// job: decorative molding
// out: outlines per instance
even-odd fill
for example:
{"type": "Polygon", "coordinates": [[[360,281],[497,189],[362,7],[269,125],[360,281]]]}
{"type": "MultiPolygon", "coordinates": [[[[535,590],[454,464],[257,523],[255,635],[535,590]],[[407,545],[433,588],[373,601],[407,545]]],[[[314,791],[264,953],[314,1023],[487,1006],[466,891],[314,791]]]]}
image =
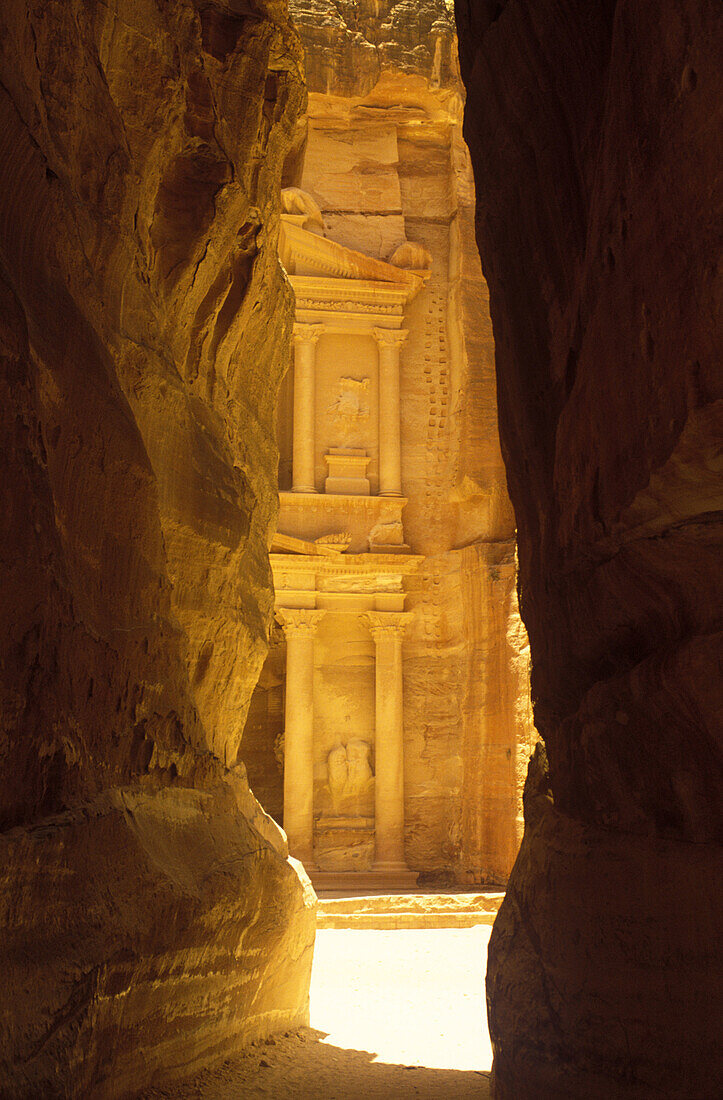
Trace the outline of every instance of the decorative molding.
{"type": "Polygon", "coordinates": [[[324,535],[319,537],[314,540],[316,546],[331,550],[338,553],[345,553],[352,541],[352,536],[350,532],[344,531],[324,535]]]}
{"type": "Polygon", "coordinates": [[[390,575],[377,573],[363,574],[355,572],[344,574],[337,574],[318,578],[317,591],[324,593],[334,593],[399,594],[403,592],[402,579],[401,575],[395,574],[390,575]]]}
{"type": "Polygon", "coordinates": [[[367,279],[341,279],[332,277],[291,275],[289,277],[297,297],[297,310],[299,301],[308,300],[323,303],[324,308],[329,308],[330,303],[335,303],[337,308],[359,310],[360,305],[368,305],[377,309],[389,306],[396,307],[401,311],[410,299],[410,287],[367,279]]]}
{"type": "Polygon", "coordinates": [[[284,509],[296,507],[316,507],[322,512],[338,512],[338,505],[357,507],[362,507],[372,511],[378,510],[392,512],[401,514],[401,509],[408,503],[408,498],[404,497],[387,498],[376,495],[368,496],[357,496],[350,494],[344,495],[340,494],[328,497],[321,494],[301,493],[296,494],[289,490],[281,490],[279,494],[280,502],[284,509]]]}
{"type": "Polygon", "coordinates": [[[403,316],[403,307],[394,305],[377,305],[346,301],[314,300],[297,298],[296,307],[298,312],[307,311],[332,312],[376,315],[403,316]]]}
{"type": "Polygon", "coordinates": [[[334,556],[343,552],[351,544],[351,535],[328,536],[324,539],[307,540],[294,536],[287,535],[278,531],[272,536],[271,550],[280,553],[312,555],[325,555],[334,556]]]}
{"type": "MultiPolygon", "coordinates": [[[[426,560],[422,555],[404,554],[336,554],[328,556],[313,556],[280,554],[270,553],[270,559],[275,578],[295,576],[301,574],[313,574],[318,577],[331,576],[347,576],[351,574],[373,574],[400,577],[417,572],[422,562],[426,560]]],[[[313,588],[306,593],[313,596],[313,588]]]]}
{"type": "Polygon", "coordinates": [[[374,338],[380,347],[401,348],[408,335],[408,330],[400,329],[392,329],[375,327],[372,331],[374,338]]]}
{"type": "Polygon", "coordinates": [[[279,242],[279,251],[282,262],[290,275],[297,275],[306,268],[319,275],[345,281],[360,280],[371,280],[405,289],[408,297],[412,297],[420,290],[429,272],[417,272],[395,266],[347,247],[298,225],[295,218],[282,218],[279,242]]]}
{"type": "Polygon", "coordinates": [[[310,324],[295,322],[293,328],[293,336],[294,342],[315,346],[321,336],[325,332],[325,327],[322,323],[310,324]]]}
{"type": "Polygon", "coordinates": [[[388,637],[392,637],[401,639],[409,623],[413,617],[413,612],[367,612],[359,616],[359,621],[369,629],[375,642],[388,637]]]}
{"type": "Polygon", "coordinates": [[[285,608],[276,608],[276,618],[284,631],[285,637],[313,637],[320,623],[326,612],[322,610],[296,609],[285,608]]]}

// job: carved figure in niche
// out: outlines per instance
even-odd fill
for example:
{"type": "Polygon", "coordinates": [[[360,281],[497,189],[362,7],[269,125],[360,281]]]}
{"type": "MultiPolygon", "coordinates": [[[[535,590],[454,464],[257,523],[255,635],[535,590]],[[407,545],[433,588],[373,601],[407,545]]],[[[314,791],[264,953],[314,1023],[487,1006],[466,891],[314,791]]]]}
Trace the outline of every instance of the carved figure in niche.
{"type": "Polygon", "coordinates": [[[373,777],[371,762],[371,744],[361,739],[352,739],[345,745],[339,744],[330,751],[327,758],[328,785],[334,814],[351,814],[361,812],[363,803],[369,799],[373,777]]]}
{"type": "Polygon", "coordinates": [[[390,258],[389,263],[402,269],[421,270],[430,270],[432,266],[432,257],[429,251],[421,245],[414,242],[407,241],[396,249],[390,258]]]}
{"type": "Polygon", "coordinates": [[[324,235],[324,227],[322,214],[320,208],[310,194],[297,187],[289,187],[282,190],[281,195],[282,214],[295,215],[305,219],[302,224],[303,228],[322,236],[324,235]]]}
{"type": "Polygon", "coordinates": [[[345,377],[340,379],[340,393],[334,402],[329,406],[328,410],[332,417],[350,430],[360,422],[368,420],[370,412],[368,402],[369,378],[364,378],[360,380],[345,377]]]}
{"type": "Polygon", "coordinates": [[[347,753],[348,769],[347,790],[350,795],[355,795],[365,790],[373,776],[370,760],[371,748],[369,743],[360,739],[352,739],[347,744],[347,753]]]}
{"type": "Polygon", "coordinates": [[[369,547],[372,552],[376,546],[400,546],[404,544],[404,535],[401,521],[378,522],[372,529],[368,537],[369,547]]]}
{"type": "Polygon", "coordinates": [[[334,808],[337,809],[344,796],[348,778],[348,765],[346,746],[340,745],[331,750],[327,759],[328,782],[334,808]]]}

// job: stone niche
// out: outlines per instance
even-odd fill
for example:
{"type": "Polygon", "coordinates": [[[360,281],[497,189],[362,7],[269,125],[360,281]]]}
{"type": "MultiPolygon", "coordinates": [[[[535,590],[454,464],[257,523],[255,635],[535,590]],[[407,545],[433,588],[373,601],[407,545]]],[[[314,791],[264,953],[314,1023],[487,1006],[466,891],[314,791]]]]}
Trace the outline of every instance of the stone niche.
{"type": "Polygon", "coordinates": [[[314,701],[314,807],[316,861],[321,870],[337,871],[370,870],[374,859],[375,643],[358,616],[329,612],[319,628],[316,647],[316,679],[314,701]]]}

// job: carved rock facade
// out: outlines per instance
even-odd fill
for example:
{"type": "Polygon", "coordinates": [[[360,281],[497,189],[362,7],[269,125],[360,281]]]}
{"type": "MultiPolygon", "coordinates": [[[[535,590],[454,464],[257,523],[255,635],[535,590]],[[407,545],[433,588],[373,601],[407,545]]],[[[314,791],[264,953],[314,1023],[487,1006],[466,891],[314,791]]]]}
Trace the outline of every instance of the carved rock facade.
{"type": "MultiPolygon", "coordinates": [[[[461,133],[461,93],[452,20],[444,3],[314,3],[290,5],[305,47],[310,96],[307,113],[297,129],[284,174],[281,256],[296,294],[295,364],[283,386],[279,412],[281,510],[272,559],[279,605],[326,609],[315,640],[314,857],[322,869],[342,870],[346,854],[356,870],[374,861],[374,820],[369,807],[358,816],[356,840],[348,813],[334,828],[329,816],[328,759],[354,739],[375,743],[378,650],[359,613],[407,610],[412,614],[403,639],[404,842],[407,866],[430,881],[504,882],[512,865],[521,835],[521,792],[531,741],[526,638],[516,609],[514,527],[497,437],[492,334],[474,236],[472,171],[461,133]],[[346,553],[334,559],[332,545],[319,539],[347,534],[346,553]]],[[[292,703],[285,688],[284,638],[278,635],[254,696],[242,750],[255,792],[279,821],[283,813],[282,779],[273,747],[292,703]]]]}

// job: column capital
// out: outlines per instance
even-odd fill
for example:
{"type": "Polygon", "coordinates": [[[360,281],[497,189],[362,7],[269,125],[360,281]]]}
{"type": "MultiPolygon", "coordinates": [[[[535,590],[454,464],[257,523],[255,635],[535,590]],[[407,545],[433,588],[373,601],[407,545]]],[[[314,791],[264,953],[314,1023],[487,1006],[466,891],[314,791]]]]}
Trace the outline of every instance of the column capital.
{"type": "Polygon", "coordinates": [[[310,344],[314,347],[327,327],[323,324],[310,324],[295,322],[293,326],[293,338],[295,342],[310,344]]]}
{"type": "Polygon", "coordinates": [[[360,622],[369,629],[375,642],[386,637],[397,637],[401,639],[409,623],[413,617],[413,612],[366,612],[360,616],[360,622]]]}
{"type": "Polygon", "coordinates": [[[313,637],[320,622],[326,613],[324,610],[301,609],[281,607],[276,609],[275,615],[276,619],[282,627],[287,638],[296,636],[313,637]]]}
{"type": "Polygon", "coordinates": [[[401,348],[408,335],[408,330],[402,329],[392,329],[375,327],[372,331],[374,338],[379,346],[397,348],[401,348]]]}

